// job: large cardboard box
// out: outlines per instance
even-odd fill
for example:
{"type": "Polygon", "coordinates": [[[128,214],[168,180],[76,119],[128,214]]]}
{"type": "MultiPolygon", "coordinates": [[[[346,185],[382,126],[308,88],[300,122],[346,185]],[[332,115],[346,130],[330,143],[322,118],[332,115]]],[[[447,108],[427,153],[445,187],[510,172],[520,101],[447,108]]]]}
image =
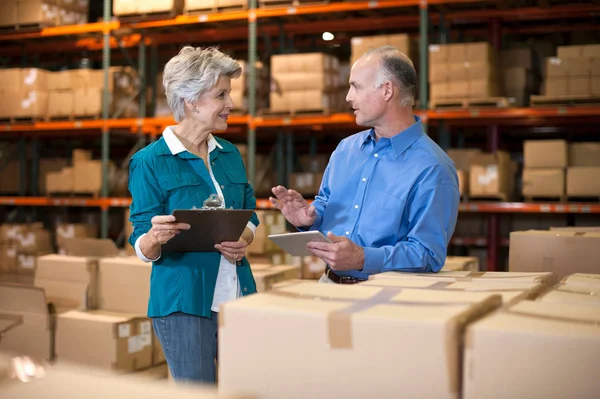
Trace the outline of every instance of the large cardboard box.
{"type": "Polygon", "coordinates": [[[447,271],[472,271],[474,272],[479,271],[479,259],[475,257],[463,256],[447,256],[445,263],[442,270],[447,271]]]}
{"type": "Polygon", "coordinates": [[[147,314],[148,304],[150,292],[150,278],[152,267],[151,263],[146,263],[134,256],[130,257],[116,257],[100,259],[98,263],[98,308],[107,311],[120,312],[134,314],[147,314]]]}
{"type": "Polygon", "coordinates": [[[505,50],[501,51],[501,59],[503,69],[510,68],[517,68],[532,69],[535,65],[534,61],[533,52],[531,48],[528,47],[524,48],[517,48],[505,50]]]}
{"type": "Polygon", "coordinates": [[[80,90],[73,90],[74,96],[77,100],[74,105],[74,116],[99,116],[102,112],[102,93],[101,89],[78,89],[80,90]]]}
{"type": "Polygon", "coordinates": [[[59,253],[66,254],[66,249],[64,248],[66,240],[76,238],[74,239],[85,238],[96,238],[98,234],[97,226],[88,224],[78,223],[62,223],[57,225],[55,230],[56,244],[57,248],[59,249],[59,253]]]}
{"type": "Polygon", "coordinates": [[[56,354],[59,361],[79,364],[107,370],[122,371],[132,371],[144,369],[153,366],[152,328],[150,319],[136,315],[131,315],[101,311],[83,311],[73,310],[57,315],[56,332],[56,354]]]}
{"type": "Polygon", "coordinates": [[[389,272],[381,273],[370,276],[369,280],[390,279],[396,278],[403,279],[412,279],[442,282],[471,282],[478,281],[492,283],[539,283],[548,287],[552,285],[556,282],[556,276],[551,272],[479,272],[443,270],[437,273],[419,273],[389,272]]]}
{"type": "Polygon", "coordinates": [[[16,0],[7,0],[2,5],[2,13],[0,13],[0,26],[11,26],[17,24],[17,5],[16,0]]]}
{"type": "Polygon", "coordinates": [[[69,117],[73,115],[74,106],[75,98],[72,91],[50,91],[48,99],[48,117],[69,117]]]}
{"type": "Polygon", "coordinates": [[[323,173],[292,173],[289,177],[289,188],[295,190],[301,194],[306,195],[314,195],[318,193],[320,188],[323,177],[323,173]]]}
{"type": "Polygon", "coordinates": [[[0,283],[0,314],[5,314],[18,321],[18,324],[1,339],[0,343],[2,351],[21,355],[27,355],[42,360],[53,360],[53,326],[52,319],[47,306],[44,290],[39,288],[0,283]]]}
{"type": "Polygon", "coordinates": [[[549,77],[545,82],[544,94],[549,97],[556,97],[565,96],[569,94],[569,87],[567,78],[562,78],[549,77]]]}
{"type": "Polygon", "coordinates": [[[53,248],[49,231],[42,229],[33,228],[19,234],[15,239],[16,247],[18,252],[25,255],[37,255],[46,254],[52,252],[53,248]]]}
{"type": "Polygon", "coordinates": [[[37,257],[37,265],[34,282],[34,286],[44,289],[48,303],[50,303],[60,312],[73,309],[95,309],[97,300],[97,261],[87,258],[53,254],[37,257]]]}
{"type": "Polygon", "coordinates": [[[589,287],[582,287],[577,285],[559,284],[539,298],[539,301],[547,303],[558,303],[585,306],[594,306],[599,307],[600,312],[600,287],[591,288],[589,287]]]}
{"type": "Polygon", "coordinates": [[[510,232],[509,267],[510,272],[553,272],[559,280],[573,273],[600,273],[600,233],[561,231],[544,231],[530,230],[530,231],[510,232]]]}
{"type": "Polygon", "coordinates": [[[16,110],[17,114],[14,117],[35,118],[39,118],[46,117],[48,112],[48,92],[44,91],[34,91],[32,90],[23,92],[21,99],[17,104],[20,107],[16,110]]]}
{"type": "Polygon", "coordinates": [[[568,166],[568,146],[566,140],[526,140],[524,143],[524,164],[525,168],[564,168],[568,166]]]}
{"type": "Polygon", "coordinates": [[[581,143],[573,143],[569,144],[569,166],[584,167],[600,167],[600,143],[588,142],[581,143]]]}
{"type": "Polygon", "coordinates": [[[561,168],[548,168],[546,169],[524,169],[522,183],[523,185],[522,192],[524,196],[535,197],[562,197],[565,193],[565,169],[561,168]]]}
{"type": "Polygon", "coordinates": [[[453,161],[457,170],[463,170],[468,172],[473,162],[473,158],[478,155],[482,154],[482,150],[478,149],[469,148],[465,149],[452,148],[447,150],[447,154],[453,161]]]}
{"type": "Polygon", "coordinates": [[[318,70],[312,73],[302,72],[284,73],[280,73],[273,77],[272,84],[278,92],[284,92],[294,90],[320,90],[322,91],[333,90],[338,87],[337,77],[332,73],[322,70],[318,70]]]}
{"type": "Polygon", "coordinates": [[[336,71],[339,61],[332,56],[322,53],[303,53],[299,54],[293,54],[275,55],[271,57],[271,70],[272,76],[276,76],[281,73],[304,73],[302,72],[313,73],[319,71],[336,71]]]}
{"type": "Polygon", "coordinates": [[[99,194],[102,188],[102,162],[93,160],[94,161],[82,161],[75,165],[73,169],[73,192],[78,193],[90,193],[99,194]]]}
{"type": "Polygon", "coordinates": [[[561,58],[566,58],[589,57],[595,57],[600,56],[600,44],[592,44],[588,45],[564,46],[557,46],[557,56],[561,58]]]}
{"type": "Polygon", "coordinates": [[[591,96],[591,81],[590,77],[568,77],[568,95],[577,96],[591,96]]]}
{"type": "Polygon", "coordinates": [[[467,171],[461,170],[457,170],[456,173],[457,173],[459,189],[459,193],[461,197],[469,194],[469,172],[467,171]]]}
{"type": "MultiPolygon", "coordinates": [[[[561,283],[570,287],[578,287],[591,290],[592,291],[598,291],[600,288],[600,274],[595,274],[575,273],[564,278],[561,283]]],[[[597,232],[600,232],[600,228],[598,228],[597,232]]]]}
{"type": "Polygon", "coordinates": [[[567,170],[567,195],[570,196],[583,196],[581,197],[590,196],[595,197],[600,196],[600,167],[569,167],[567,170]]]}
{"type": "Polygon", "coordinates": [[[420,397],[459,398],[460,392],[462,330],[473,320],[500,306],[501,300],[499,296],[475,292],[448,292],[441,301],[437,291],[339,285],[303,282],[266,293],[250,296],[225,304],[219,314],[219,385],[224,394],[250,394],[264,399],[277,398],[331,397],[364,398],[376,392],[378,397],[420,397]],[[362,372],[360,384],[347,384],[348,377],[359,370],[378,370],[378,373],[362,372]],[[437,376],[437,384],[422,384],[423,369],[437,376]],[[241,359],[257,359],[249,369],[241,359]],[[419,367],[405,359],[418,359],[419,367]]]}
{"type": "Polygon", "coordinates": [[[525,301],[484,318],[467,327],[464,356],[463,395],[465,399],[485,398],[552,397],[592,398],[597,396],[600,386],[597,374],[600,336],[597,326],[600,321],[600,314],[597,307],[593,307],[525,301]]]}

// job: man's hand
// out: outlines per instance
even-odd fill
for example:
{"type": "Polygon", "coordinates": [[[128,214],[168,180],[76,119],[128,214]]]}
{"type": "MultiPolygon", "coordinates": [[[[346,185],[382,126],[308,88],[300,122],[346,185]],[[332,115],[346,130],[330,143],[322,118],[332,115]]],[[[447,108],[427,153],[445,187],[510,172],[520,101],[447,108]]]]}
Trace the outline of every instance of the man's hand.
{"type": "Polygon", "coordinates": [[[282,186],[278,186],[271,189],[276,198],[270,197],[269,199],[272,204],[279,209],[287,220],[293,225],[297,227],[309,227],[313,225],[316,219],[316,211],[314,207],[310,206],[306,200],[296,190],[289,190],[282,186]]]}
{"type": "Polygon", "coordinates": [[[234,264],[241,260],[245,256],[248,245],[247,241],[241,237],[237,242],[223,242],[220,244],[216,244],[215,248],[220,251],[223,256],[230,262],[234,264]]]}
{"type": "Polygon", "coordinates": [[[318,257],[324,261],[334,270],[344,271],[355,270],[361,270],[364,265],[364,252],[363,248],[355,244],[346,237],[336,236],[330,232],[326,235],[333,243],[328,243],[312,241],[307,244],[307,248],[318,257]]]}

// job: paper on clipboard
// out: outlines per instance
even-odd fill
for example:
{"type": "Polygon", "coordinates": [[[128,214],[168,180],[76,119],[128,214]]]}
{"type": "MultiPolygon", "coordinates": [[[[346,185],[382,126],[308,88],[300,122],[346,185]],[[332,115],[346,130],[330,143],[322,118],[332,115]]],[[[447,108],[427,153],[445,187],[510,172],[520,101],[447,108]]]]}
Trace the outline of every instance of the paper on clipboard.
{"type": "Polygon", "coordinates": [[[236,209],[192,209],[190,210],[174,210],[173,213],[178,223],[187,223],[192,227],[188,230],[183,230],[177,235],[163,245],[162,250],[168,252],[218,252],[214,245],[226,241],[237,241],[241,236],[254,210],[236,209]]]}

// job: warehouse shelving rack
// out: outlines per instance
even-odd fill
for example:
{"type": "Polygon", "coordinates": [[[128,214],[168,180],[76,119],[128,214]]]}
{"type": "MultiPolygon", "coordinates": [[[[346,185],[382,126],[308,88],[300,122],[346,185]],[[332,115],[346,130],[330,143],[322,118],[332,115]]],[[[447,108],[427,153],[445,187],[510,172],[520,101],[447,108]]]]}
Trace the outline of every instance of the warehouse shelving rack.
{"type": "MultiPolygon", "coordinates": [[[[248,65],[253,65],[257,59],[258,21],[264,20],[280,22],[259,27],[262,37],[279,37],[280,48],[286,47],[281,32],[314,34],[327,30],[359,31],[375,24],[381,29],[404,27],[419,28],[419,48],[420,102],[422,109],[417,111],[426,126],[437,126],[441,147],[449,147],[452,126],[486,126],[489,151],[498,151],[500,140],[500,126],[510,125],[563,124],[576,124],[584,120],[597,122],[600,117],[600,106],[531,108],[473,109],[442,111],[428,110],[428,45],[431,24],[440,26],[442,44],[448,39],[447,24],[461,27],[467,21],[488,22],[492,45],[499,49],[502,31],[512,33],[535,33],[549,27],[501,27],[502,22],[519,21],[542,21],[565,17],[580,18],[600,13],[600,5],[584,2],[555,1],[552,7],[532,3],[516,8],[502,6],[491,8],[497,2],[469,0],[396,0],[339,2],[319,5],[258,9],[255,0],[250,0],[248,10],[190,16],[182,15],[168,20],[124,23],[111,19],[111,0],[104,0],[103,21],[82,25],[45,28],[38,32],[0,32],[0,43],[3,47],[2,54],[8,56],[26,53],[47,53],[62,49],[66,51],[102,50],[105,87],[107,86],[112,49],[137,49],[138,65],[144,78],[147,48],[152,52],[151,62],[155,62],[157,44],[211,41],[221,37],[225,40],[247,39],[248,65]],[[234,24],[219,32],[214,26],[219,23],[234,24]],[[382,9],[386,15],[374,14],[382,9]]],[[[24,138],[60,134],[102,134],[102,157],[105,177],[110,156],[110,132],[118,130],[139,136],[142,143],[148,138],[153,141],[172,120],[168,118],[145,117],[145,96],[140,100],[142,113],[138,119],[112,119],[108,113],[109,92],[105,89],[103,96],[104,111],[100,120],[41,122],[29,124],[7,124],[0,127],[0,134],[19,136],[21,150],[26,149],[24,138]]],[[[254,179],[256,139],[257,130],[277,129],[280,136],[283,132],[302,134],[306,129],[325,130],[340,126],[350,129],[355,127],[353,115],[343,113],[313,117],[265,118],[257,116],[255,90],[256,77],[254,68],[249,69],[248,116],[231,116],[229,123],[234,128],[247,130],[249,176],[254,179]]],[[[498,270],[497,258],[499,247],[508,244],[498,236],[498,214],[510,213],[600,214],[600,204],[552,204],[510,202],[504,203],[469,202],[461,204],[460,213],[484,213],[488,218],[488,233],[486,238],[455,239],[455,243],[463,245],[482,245],[488,247],[488,270],[498,270]]],[[[109,198],[107,178],[103,181],[102,196],[94,199],[41,197],[37,196],[0,197],[0,205],[41,207],[56,206],[94,207],[101,210],[101,237],[108,235],[108,212],[109,208],[129,206],[130,198],[109,198]]],[[[595,25],[581,24],[568,29],[594,30],[595,25]]],[[[285,144],[289,154],[293,145],[290,134],[285,134],[285,144]]],[[[271,207],[266,199],[258,199],[258,208],[271,207]]],[[[281,169],[292,169],[288,161],[281,169]]],[[[472,33],[483,29],[467,27],[472,33]]],[[[557,25],[555,31],[563,31],[565,27],[557,25]]],[[[154,82],[152,72],[146,81],[154,82]]],[[[34,148],[40,144],[35,139],[34,148]]],[[[277,161],[283,163],[282,156],[277,161]]]]}

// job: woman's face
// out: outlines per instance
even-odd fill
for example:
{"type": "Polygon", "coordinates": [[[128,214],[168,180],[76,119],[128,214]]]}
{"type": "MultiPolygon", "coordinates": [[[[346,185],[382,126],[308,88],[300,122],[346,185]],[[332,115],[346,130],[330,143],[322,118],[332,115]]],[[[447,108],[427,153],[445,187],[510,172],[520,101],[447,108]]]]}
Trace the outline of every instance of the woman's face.
{"type": "Polygon", "coordinates": [[[227,129],[227,120],[231,110],[234,105],[230,96],[231,88],[231,78],[226,76],[220,76],[217,81],[216,85],[210,90],[201,95],[193,106],[193,111],[188,113],[188,117],[199,123],[207,129],[221,131],[227,129]]]}

